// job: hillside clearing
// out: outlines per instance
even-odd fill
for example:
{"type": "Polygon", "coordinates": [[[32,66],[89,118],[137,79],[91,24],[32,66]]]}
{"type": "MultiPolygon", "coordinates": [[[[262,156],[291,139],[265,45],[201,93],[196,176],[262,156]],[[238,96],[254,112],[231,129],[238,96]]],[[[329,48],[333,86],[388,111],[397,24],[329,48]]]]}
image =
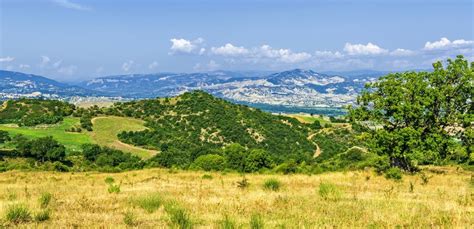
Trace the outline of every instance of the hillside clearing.
{"type": "Polygon", "coordinates": [[[24,135],[29,138],[37,138],[42,137],[51,136],[66,147],[70,151],[79,151],[82,144],[92,143],[90,136],[84,132],[80,133],[66,132],[65,130],[70,128],[74,126],[79,126],[79,118],[71,117],[65,117],[64,120],[57,124],[49,125],[40,125],[32,127],[18,127],[17,125],[9,124],[0,124],[0,130],[8,131],[12,136],[19,134],[24,135]]]}
{"type": "Polygon", "coordinates": [[[184,171],[173,172],[161,169],[153,169],[112,174],[92,173],[19,172],[15,171],[0,173],[0,224],[8,225],[4,218],[7,207],[17,203],[26,204],[33,213],[39,210],[38,199],[42,192],[52,193],[53,199],[51,204],[52,218],[46,222],[21,224],[27,227],[108,227],[112,225],[125,228],[124,213],[134,214],[136,226],[142,228],[164,228],[169,226],[169,216],[160,204],[155,212],[149,213],[132,203],[134,199],[152,195],[160,197],[161,205],[167,201],[174,201],[188,213],[193,223],[199,228],[217,228],[219,223],[226,215],[238,225],[248,229],[251,215],[260,214],[267,229],[283,226],[291,228],[342,227],[427,227],[468,228],[474,226],[473,187],[470,180],[471,173],[449,167],[447,168],[433,168],[437,173],[425,171],[430,178],[428,183],[423,186],[419,175],[414,176],[406,175],[401,183],[388,180],[369,171],[328,173],[320,175],[266,175],[250,174],[246,176],[250,185],[247,189],[239,189],[236,182],[243,180],[241,175],[235,174],[211,173],[184,171]],[[278,191],[270,191],[263,188],[263,183],[272,177],[281,182],[282,188],[278,191]],[[104,178],[111,177],[120,185],[120,193],[110,194],[104,178]],[[203,174],[209,175],[204,179],[203,174]]]}
{"type": "Polygon", "coordinates": [[[141,157],[142,158],[148,158],[158,153],[158,151],[146,149],[126,144],[118,140],[117,136],[120,132],[125,131],[138,131],[146,129],[144,126],[144,121],[137,119],[122,117],[110,116],[105,117],[97,117],[92,119],[93,127],[93,132],[89,133],[93,141],[94,142],[100,145],[109,147],[131,153],[141,157]]]}

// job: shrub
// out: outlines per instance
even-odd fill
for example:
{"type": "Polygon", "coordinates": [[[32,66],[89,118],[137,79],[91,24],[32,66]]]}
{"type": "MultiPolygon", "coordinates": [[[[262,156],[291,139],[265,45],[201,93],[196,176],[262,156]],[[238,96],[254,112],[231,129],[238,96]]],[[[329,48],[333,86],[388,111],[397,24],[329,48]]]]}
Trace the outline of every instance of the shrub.
{"type": "Polygon", "coordinates": [[[124,216],[123,220],[126,225],[131,226],[136,226],[138,224],[136,218],[135,214],[133,212],[129,211],[128,210],[125,214],[124,212],[124,216]]]}
{"type": "Polygon", "coordinates": [[[202,179],[213,179],[212,175],[208,174],[204,174],[202,177],[202,179]]]}
{"type": "Polygon", "coordinates": [[[247,188],[250,184],[249,185],[248,178],[247,180],[244,176],[242,179],[243,180],[237,181],[237,187],[243,189],[247,188]]]}
{"type": "Polygon", "coordinates": [[[245,171],[248,172],[255,172],[263,168],[271,168],[272,166],[272,161],[269,154],[265,150],[259,149],[254,149],[250,151],[245,160],[245,171]]]}
{"type": "Polygon", "coordinates": [[[45,208],[47,208],[49,204],[52,199],[52,194],[48,192],[43,192],[40,197],[38,201],[39,201],[40,205],[40,207],[44,209],[45,208]]]}
{"type": "Polygon", "coordinates": [[[27,222],[31,220],[31,214],[29,210],[25,205],[17,204],[16,205],[12,205],[7,208],[6,215],[6,219],[10,222],[17,224],[18,223],[22,223],[27,222]]]}
{"type": "Polygon", "coordinates": [[[260,229],[264,228],[264,222],[262,216],[259,214],[252,214],[250,221],[250,228],[253,229],[260,229]]]}
{"type": "Polygon", "coordinates": [[[193,227],[193,224],[187,211],[179,206],[176,202],[173,201],[168,203],[165,207],[165,211],[169,214],[171,224],[181,229],[188,229],[193,227]]]}
{"type": "Polygon", "coordinates": [[[280,181],[276,179],[272,178],[271,179],[267,179],[264,183],[263,187],[268,190],[277,191],[280,189],[281,185],[280,181]]]}
{"type": "Polygon", "coordinates": [[[200,168],[206,171],[219,171],[224,169],[226,164],[225,159],[224,157],[219,155],[213,154],[208,154],[200,156],[192,163],[191,167],[200,168]]]}
{"type": "Polygon", "coordinates": [[[430,179],[431,179],[431,176],[429,176],[424,173],[420,173],[421,183],[423,185],[424,185],[428,184],[430,179]]]}
{"type": "Polygon", "coordinates": [[[402,173],[400,169],[401,168],[396,167],[392,167],[385,171],[385,178],[390,179],[397,180],[395,181],[400,181],[402,178],[402,173]]]}
{"type": "Polygon", "coordinates": [[[113,177],[106,177],[105,179],[105,183],[110,185],[111,183],[112,185],[115,181],[113,177]]]}
{"type": "Polygon", "coordinates": [[[163,202],[163,201],[162,197],[158,194],[148,194],[148,195],[137,198],[133,200],[133,203],[137,206],[143,209],[148,213],[152,213],[159,209],[163,202]]]}
{"type": "Polygon", "coordinates": [[[223,219],[220,221],[219,222],[217,226],[222,229],[233,229],[237,228],[235,221],[232,219],[227,215],[225,215],[223,219]]]}
{"type": "Polygon", "coordinates": [[[336,185],[332,184],[333,183],[321,182],[319,186],[319,196],[326,200],[331,200],[336,201],[340,199],[342,195],[342,192],[338,189],[336,185]]]}
{"type": "Polygon", "coordinates": [[[108,188],[108,192],[111,193],[116,193],[116,194],[120,193],[120,185],[118,185],[110,184],[108,188]]]}
{"type": "Polygon", "coordinates": [[[34,217],[36,222],[41,222],[46,221],[50,219],[50,210],[48,209],[43,209],[36,213],[34,217]]]}

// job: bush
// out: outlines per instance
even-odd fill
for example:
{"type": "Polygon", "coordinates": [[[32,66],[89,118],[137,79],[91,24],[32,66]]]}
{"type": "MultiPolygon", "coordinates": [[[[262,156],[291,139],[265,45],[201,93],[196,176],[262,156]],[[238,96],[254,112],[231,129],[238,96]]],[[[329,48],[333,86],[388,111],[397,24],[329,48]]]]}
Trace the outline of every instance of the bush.
{"type": "Polygon", "coordinates": [[[31,214],[29,210],[25,205],[17,204],[16,205],[12,205],[8,207],[6,213],[6,217],[7,221],[17,224],[18,223],[22,223],[27,222],[31,220],[31,214]]]}
{"type": "Polygon", "coordinates": [[[118,185],[110,184],[108,188],[108,192],[111,193],[116,193],[116,194],[120,193],[121,189],[120,191],[120,185],[118,185]]]}
{"type": "Polygon", "coordinates": [[[106,177],[104,181],[106,182],[104,183],[111,185],[109,184],[113,184],[115,181],[113,177],[106,177]]]}
{"type": "Polygon", "coordinates": [[[222,156],[214,154],[207,154],[205,155],[199,156],[192,164],[191,166],[195,168],[200,168],[206,171],[219,171],[224,169],[226,165],[225,158],[222,156]]]}
{"type": "Polygon", "coordinates": [[[388,179],[392,179],[398,181],[400,181],[402,178],[402,173],[400,169],[401,168],[396,167],[392,167],[385,171],[385,178],[388,179]]]}
{"type": "Polygon", "coordinates": [[[319,195],[325,200],[331,200],[336,201],[340,199],[342,195],[342,192],[338,189],[336,185],[332,184],[333,183],[322,182],[319,186],[319,195]]]}
{"type": "Polygon", "coordinates": [[[212,175],[208,174],[204,174],[202,177],[202,179],[213,179],[212,175]]]}
{"type": "Polygon", "coordinates": [[[4,143],[11,140],[11,139],[8,132],[6,131],[0,130],[0,144],[4,143]]]}
{"type": "Polygon", "coordinates": [[[219,222],[217,226],[222,229],[233,229],[237,228],[236,223],[236,222],[227,215],[226,215],[223,217],[225,218],[220,221],[219,222]]]}
{"type": "Polygon", "coordinates": [[[41,222],[46,221],[50,219],[50,210],[48,209],[43,209],[36,213],[34,217],[36,222],[41,222]]]}
{"type": "Polygon", "coordinates": [[[128,210],[125,214],[124,212],[124,216],[123,220],[126,225],[131,226],[136,226],[138,224],[136,218],[135,214],[133,212],[129,211],[128,210]]]}
{"type": "Polygon", "coordinates": [[[245,171],[248,172],[255,172],[263,168],[271,168],[272,166],[272,161],[269,154],[265,150],[259,149],[254,149],[250,151],[245,160],[245,171]]]}
{"type": "Polygon", "coordinates": [[[250,185],[247,178],[243,177],[242,180],[238,181],[237,182],[237,186],[238,188],[245,189],[250,185]]]}
{"type": "Polygon", "coordinates": [[[163,201],[162,197],[158,194],[148,194],[148,195],[140,197],[137,198],[133,200],[133,203],[137,206],[143,209],[148,213],[152,213],[159,209],[163,202],[163,201]]]}
{"type": "Polygon", "coordinates": [[[39,201],[41,209],[42,207],[43,209],[48,207],[50,202],[51,202],[52,198],[52,194],[48,192],[43,192],[40,197],[38,201],[39,201]]]}
{"type": "Polygon", "coordinates": [[[250,228],[253,229],[260,229],[264,228],[264,222],[262,216],[259,214],[252,214],[250,221],[250,228]]]}
{"type": "Polygon", "coordinates": [[[186,210],[180,207],[173,201],[168,203],[165,207],[165,211],[169,214],[171,224],[181,229],[188,229],[193,227],[193,224],[191,220],[189,215],[186,210]]]}
{"type": "Polygon", "coordinates": [[[280,189],[281,185],[280,181],[276,179],[272,178],[271,179],[267,179],[264,183],[263,187],[268,190],[277,191],[280,189]]]}

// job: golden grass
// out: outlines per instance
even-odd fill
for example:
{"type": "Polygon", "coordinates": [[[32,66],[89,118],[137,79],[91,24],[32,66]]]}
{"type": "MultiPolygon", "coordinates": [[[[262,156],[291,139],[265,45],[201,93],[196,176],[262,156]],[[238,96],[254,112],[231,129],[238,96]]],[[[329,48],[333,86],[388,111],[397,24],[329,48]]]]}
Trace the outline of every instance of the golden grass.
{"type": "Polygon", "coordinates": [[[144,121],[137,119],[125,117],[108,116],[106,117],[97,117],[92,119],[93,127],[93,132],[91,132],[91,136],[93,141],[99,145],[106,146],[134,154],[143,158],[148,158],[156,154],[157,151],[142,148],[127,144],[124,143],[118,140],[117,136],[120,132],[125,131],[138,131],[146,129],[144,126],[144,121]]]}
{"type": "Polygon", "coordinates": [[[442,174],[428,173],[432,177],[427,185],[421,185],[420,176],[405,176],[402,182],[395,182],[375,175],[370,171],[329,173],[320,175],[246,175],[250,185],[246,190],[238,188],[236,182],[243,179],[237,174],[210,173],[213,179],[202,179],[203,175],[209,173],[186,171],[172,172],[162,169],[153,169],[112,174],[96,173],[21,172],[15,171],[0,173],[0,225],[11,226],[4,218],[8,206],[18,203],[25,203],[32,212],[38,212],[40,208],[38,198],[45,192],[52,192],[53,198],[50,204],[51,219],[41,223],[30,222],[18,226],[55,228],[86,227],[125,228],[124,217],[135,218],[134,226],[141,228],[167,228],[170,224],[170,216],[163,206],[150,214],[134,204],[136,198],[158,195],[166,203],[175,202],[189,213],[196,228],[218,228],[217,224],[227,216],[238,225],[248,228],[251,215],[261,214],[267,229],[282,226],[289,228],[346,227],[396,227],[455,227],[470,228],[474,227],[473,187],[471,183],[472,172],[458,171],[453,168],[442,168],[448,172],[442,174]],[[321,182],[333,184],[340,193],[338,198],[323,198],[318,191],[321,182]],[[269,191],[263,187],[264,181],[271,178],[277,178],[282,185],[279,191],[269,191]],[[113,177],[116,184],[120,184],[120,193],[109,193],[105,177],[113,177]],[[410,191],[410,181],[413,185],[413,192],[410,191]]]}

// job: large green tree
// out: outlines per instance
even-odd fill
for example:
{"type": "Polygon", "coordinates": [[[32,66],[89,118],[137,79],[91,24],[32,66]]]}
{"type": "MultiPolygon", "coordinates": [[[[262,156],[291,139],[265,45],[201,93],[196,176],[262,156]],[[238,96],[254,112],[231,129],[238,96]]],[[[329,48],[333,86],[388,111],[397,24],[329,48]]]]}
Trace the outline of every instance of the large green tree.
{"type": "Polygon", "coordinates": [[[469,159],[470,154],[472,154],[473,132],[472,128],[474,107],[472,97],[474,93],[473,81],[474,77],[473,70],[474,63],[469,63],[463,56],[459,56],[454,60],[448,59],[446,68],[441,62],[433,63],[433,72],[413,72],[395,73],[382,77],[377,81],[366,85],[366,90],[358,97],[356,106],[349,108],[349,116],[354,123],[365,125],[370,134],[368,139],[372,150],[381,155],[387,155],[390,160],[390,164],[410,171],[416,170],[416,164],[440,163],[447,159],[461,162],[469,159]]]}

